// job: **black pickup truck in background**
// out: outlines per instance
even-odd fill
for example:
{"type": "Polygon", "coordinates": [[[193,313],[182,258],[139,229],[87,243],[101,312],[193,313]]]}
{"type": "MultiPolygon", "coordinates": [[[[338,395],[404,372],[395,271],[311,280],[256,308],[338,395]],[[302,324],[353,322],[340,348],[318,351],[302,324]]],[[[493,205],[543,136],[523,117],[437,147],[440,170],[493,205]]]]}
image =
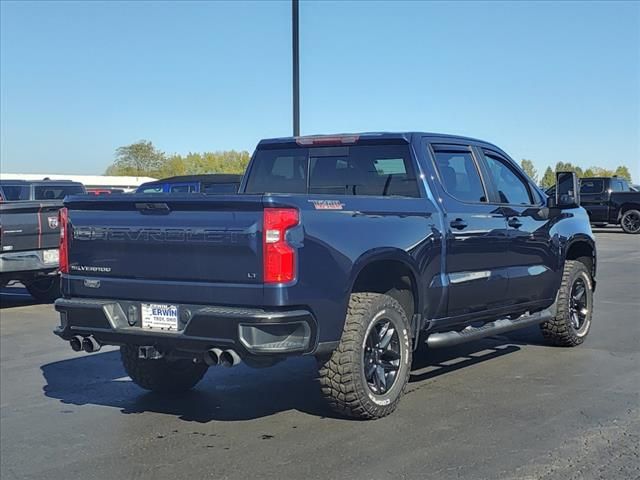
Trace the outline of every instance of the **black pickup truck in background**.
{"type": "Polygon", "coordinates": [[[635,234],[640,233],[640,192],[635,191],[626,180],[616,177],[590,177],[581,179],[581,206],[587,210],[591,223],[597,226],[605,226],[609,224],[618,224],[627,233],[635,234]]]}
{"type": "Polygon", "coordinates": [[[51,302],[60,295],[58,268],[59,258],[59,235],[58,212],[66,195],[85,193],[85,187],[80,183],[68,181],[50,181],[46,180],[33,182],[11,180],[0,182],[0,288],[13,281],[19,281],[25,285],[31,295],[38,301],[51,302]]]}

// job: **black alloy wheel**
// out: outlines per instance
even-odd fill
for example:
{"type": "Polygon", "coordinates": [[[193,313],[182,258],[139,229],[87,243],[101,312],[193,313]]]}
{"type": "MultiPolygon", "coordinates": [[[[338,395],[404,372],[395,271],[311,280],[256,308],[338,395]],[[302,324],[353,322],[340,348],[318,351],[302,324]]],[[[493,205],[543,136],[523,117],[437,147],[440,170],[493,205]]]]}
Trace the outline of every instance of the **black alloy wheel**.
{"type": "Polygon", "coordinates": [[[583,278],[578,276],[572,286],[570,300],[570,322],[575,331],[579,333],[585,325],[587,321],[589,311],[588,308],[586,291],[587,287],[583,278]]]}
{"type": "Polygon", "coordinates": [[[392,387],[395,381],[400,367],[401,355],[400,342],[398,334],[393,324],[389,319],[381,318],[371,327],[365,342],[365,347],[363,351],[364,360],[363,364],[364,374],[369,388],[375,395],[383,395],[392,387]]]}
{"type": "Polygon", "coordinates": [[[640,232],[640,211],[636,210],[629,210],[625,212],[621,219],[621,226],[623,230],[627,233],[635,234],[640,232]]]}

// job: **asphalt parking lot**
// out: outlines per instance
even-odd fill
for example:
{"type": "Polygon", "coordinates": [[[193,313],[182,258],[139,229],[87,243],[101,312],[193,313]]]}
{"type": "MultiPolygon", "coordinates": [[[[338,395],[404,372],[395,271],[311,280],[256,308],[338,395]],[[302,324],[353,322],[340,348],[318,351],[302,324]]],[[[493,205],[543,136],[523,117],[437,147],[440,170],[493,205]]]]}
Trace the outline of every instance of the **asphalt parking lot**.
{"type": "Polygon", "coordinates": [[[393,416],[374,422],[357,422],[334,418],[325,410],[317,392],[313,359],[295,359],[265,370],[252,370],[244,366],[212,369],[194,391],[182,397],[164,398],[144,391],[132,384],[122,369],[117,350],[107,349],[93,355],[76,353],[51,333],[58,319],[51,305],[36,305],[22,288],[9,288],[2,290],[0,317],[0,451],[2,479],[158,479],[171,478],[384,479],[388,478],[483,479],[631,479],[640,477],[640,239],[613,228],[598,231],[599,267],[593,327],[585,344],[572,350],[546,346],[535,328],[416,358],[408,393],[393,416]]]}

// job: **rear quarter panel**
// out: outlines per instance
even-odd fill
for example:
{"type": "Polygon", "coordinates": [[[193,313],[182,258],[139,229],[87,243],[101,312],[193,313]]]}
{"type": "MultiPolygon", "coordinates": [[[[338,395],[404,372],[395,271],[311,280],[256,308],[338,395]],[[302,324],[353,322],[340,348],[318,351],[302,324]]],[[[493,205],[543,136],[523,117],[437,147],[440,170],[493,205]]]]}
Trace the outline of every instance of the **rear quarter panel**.
{"type": "Polygon", "coordinates": [[[420,295],[420,304],[429,303],[423,301],[428,289],[440,272],[441,250],[440,220],[436,206],[428,199],[419,198],[336,196],[279,195],[265,199],[266,205],[281,206],[296,206],[300,211],[300,225],[288,232],[288,240],[298,248],[298,273],[296,282],[287,286],[265,286],[265,303],[269,305],[309,305],[320,324],[320,342],[339,340],[341,336],[350,293],[358,275],[366,265],[379,260],[394,260],[402,262],[413,272],[420,295]],[[316,200],[331,200],[341,208],[329,210],[317,207],[316,200]]]}

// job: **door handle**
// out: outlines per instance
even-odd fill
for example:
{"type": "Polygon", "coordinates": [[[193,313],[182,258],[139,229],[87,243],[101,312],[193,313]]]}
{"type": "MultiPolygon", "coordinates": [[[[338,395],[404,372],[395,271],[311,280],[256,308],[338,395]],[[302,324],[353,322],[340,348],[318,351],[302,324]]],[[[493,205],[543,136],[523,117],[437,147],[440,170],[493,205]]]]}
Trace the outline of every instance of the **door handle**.
{"type": "Polygon", "coordinates": [[[460,230],[464,229],[468,226],[466,222],[459,218],[456,219],[450,222],[450,226],[455,229],[460,230]]]}
{"type": "Polygon", "coordinates": [[[508,224],[509,226],[517,229],[518,228],[522,226],[522,224],[519,220],[519,219],[514,217],[508,220],[508,224]]]}

